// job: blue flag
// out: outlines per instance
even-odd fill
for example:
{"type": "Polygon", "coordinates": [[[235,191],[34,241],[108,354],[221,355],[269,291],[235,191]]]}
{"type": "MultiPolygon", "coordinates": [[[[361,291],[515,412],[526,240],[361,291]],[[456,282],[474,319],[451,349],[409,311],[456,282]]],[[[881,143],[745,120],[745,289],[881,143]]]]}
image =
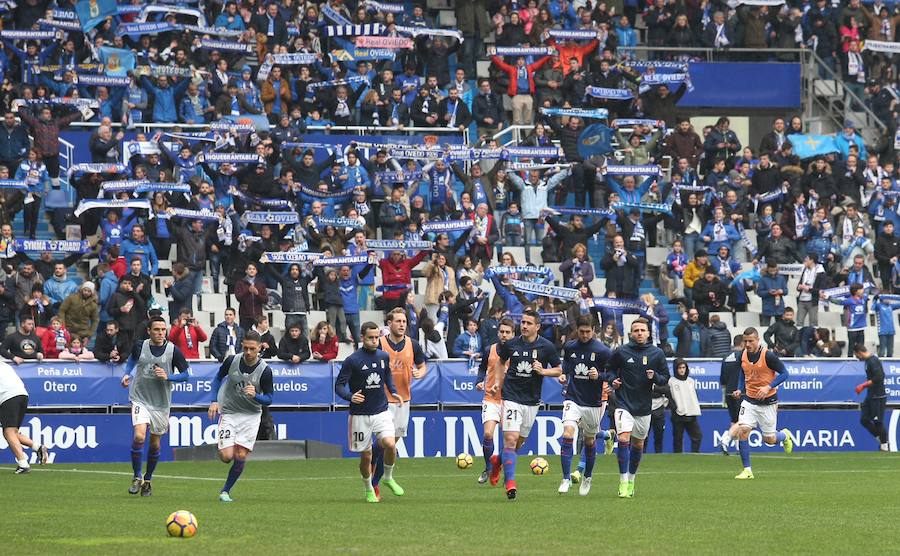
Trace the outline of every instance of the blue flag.
{"type": "Polygon", "coordinates": [[[226,115],[222,118],[233,123],[240,125],[246,124],[253,125],[256,131],[269,131],[270,127],[268,119],[265,115],[243,114],[239,115],[226,115]]]}
{"type": "Polygon", "coordinates": [[[611,145],[612,129],[605,125],[600,123],[595,123],[585,128],[579,137],[578,146],[578,152],[581,157],[585,159],[598,154],[604,154],[614,151],[611,145]]]}
{"type": "Polygon", "coordinates": [[[797,134],[787,136],[793,146],[794,153],[801,159],[805,159],[827,154],[839,152],[834,136],[820,135],[802,135],[797,134]]]}
{"type": "Polygon", "coordinates": [[[106,76],[126,76],[128,71],[134,70],[136,66],[136,59],[135,55],[131,50],[108,47],[100,47],[99,52],[103,65],[104,64],[106,76]]]}
{"type": "Polygon", "coordinates": [[[76,3],[75,10],[84,32],[89,31],[104,21],[108,17],[117,15],[117,7],[116,0],[80,0],[76,3]]]}

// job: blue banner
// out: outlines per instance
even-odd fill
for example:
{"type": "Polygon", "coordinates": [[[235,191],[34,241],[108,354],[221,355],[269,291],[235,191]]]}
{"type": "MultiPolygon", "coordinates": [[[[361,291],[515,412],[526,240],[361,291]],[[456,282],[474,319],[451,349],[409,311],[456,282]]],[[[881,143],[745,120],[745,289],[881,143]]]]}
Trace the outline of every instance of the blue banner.
{"type": "Polygon", "coordinates": [[[596,123],[588,126],[584,129],[579,137],[577,149],[579,154],[583,159],[587,159],[595,155],[608,153],[613,151],[611,144],[613,130],[604,124],[596,123]]]}
{"type": "MultiPolygon", "coordinates": [[[[103,462],[129,462],[133,430],[129,414],[27,414],[19,432],[50,448],[50,463],[103,462]]],[[[446,410],[442,411],[412,411],[410,418],[408,436],[397,445],[400,457],[452,457],[459,453],[467,453],[479,459],[482,455],[481,438],[482,428],[480,411],[446,410]]],[[[795,449],[803,452],[826,451],[871,451],[877,447],[876,440],[859,424],[859,412],[855,410],[779,410],[778,426],[787,428],[795,438],[795,449]]],[[[277,439],[320,441],[340,446],[345,457],[352,457],[347,448],[347,413],[343,411],[282,412],[272,412],[277,439]]],[[[217,423],[209,419],[204,412],[174,413],[169,418],[169,430],[162,440],[161,460],[172,461],[174,449],[213,444],[217,441],[217,423]]],[[[562,432],[561,411],[539,411],[530,435],[520,454],[559,455],[562,432]]],[[[718,452],[722,434],[730,424],[727,413],[724,409],[704,410],[698,421],[703,434],[701,453],[718,452]]],[[[885,416],[891,451],[897,451],[900,410],[889,410],[885,416]]],[[[749,441],[754,453],[781,452],[781,447],[765,447],[758,431],[752,431],[749,441]]],[[[0,437],[0,463],[8,465],[14,461],[5,441],[0,437]]],[[[672,434],[668,429],[664,436],[664,452],[672,451],[672,434]]],[[[609,427],[608,414],[602,425],[603,430],[609,427]]],[[[157,472],[165,475],[164,465],[157,472]]],[[[124,473],[131,469],[123,466],[124,473]]]]}
{"type": "MultiPolygon", "coordinates": [[[[25,383],[30,395],[29,404],[34,407],[51,406],[74,407],[127,405],[127,391],[119,385],[124,367],[94,362],[45,361],[40,363],[24,363],[14,368],[25,383]]],[[[779,398],[783,403],[798,404],[837,403],[857,403],[863,399],[853,391],[856,385],[866,380],[862,362],[852,360],[784,359],[791,376],[779,389],[779,398]]],[[[275,372],[276,391],[275,404],[279,406],[330,406],[334,404],[333,383],[341,364],[309,363],[288,366],[279,360],[273,360],[268,362],[275,372]]],[[[475,376],[470,374],[467,361],[428,361],[427,379],[414,381],[413,398],[416,404],[480,405],[482,393],[461,384],[467,381],[474,383],[475,376]],[[421,389],[423,397],[416,396],[417,389],[421,389]]],[[[209,383],[219,364],[213,361],[193,361],[191,365],[193,375],[188,382],[176,385],[173,403],[177,406],[204,406],[209,404],[209,383]]],[[[701,404],[723,404],[723,393],[719,382],[720,360],[690,360],[691,376],[696,380],[698,397],[701,404]]],[[[884,360],[884,369],[888,403],[900,403],[900,360],[884,360]]],[[[544,403],[561,403],[561,386],[555,380],[544,380],[544,403]]]]}
{"type": "Polygon", "coordinates": [[[795,134],[787,136],[793,147],[794,153],[801,159],[805,159],[827,154],[841,152],[835,142],[835,137],[827,135],[805,135],[795,134]]]}
{"type": "Polygon", "coordinates": [[[136,58],[134,53],[130,50],[107,47],[100,47],[99,51],[100,57],[105,67],[105,74],[111,76],[126,76],[128,71],[134,70],[136,66],[136,58]]]}
{"type": "Polygon", "coordinates": [[[753,62],[733,62],[727,63],[691,62],[688,67],[694,89],[687,92],[677,105],[682,108],[694,107],[739,108],[743,109],[758,108],[799,108],[801,104],[801,67],[799,63],[753,62]]]}
{"type": "Polygon", "coordinates": [[[108,17],[117,15],[117,9],[116,0],[80,0],[76,3],[75,10],[84,32],[89,31],[101,23],[108,17]]]}
{"type": "MultiPolygon", "coordinates": [[[[410,148],[421,148],[422,144],[429,145],[435,144],[444,145],[463,145],[462,135],[455,133],[445,133],[430,135],[341,135],[332,132],[331,134],[319,133],[310,133],[303,136],[304,143],[325,145],[342,153],[348,150],[351,143],[358,143],[359,156],[369,158],[375,155],[379,148],[363,145],[382,145],[386,144],[405,145],[410,145],[410,148]]],[[[323,148],[313,148],[315,162],[322,162],[331,155],[323,148]]]]}

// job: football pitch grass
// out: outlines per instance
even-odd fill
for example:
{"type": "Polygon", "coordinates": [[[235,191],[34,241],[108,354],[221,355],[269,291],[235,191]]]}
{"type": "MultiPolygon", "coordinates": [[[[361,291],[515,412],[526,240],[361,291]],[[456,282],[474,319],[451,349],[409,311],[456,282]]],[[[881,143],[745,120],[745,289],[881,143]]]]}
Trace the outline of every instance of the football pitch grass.
{"type": "Polygon", "coordinates": [[[556,493],[560,478],[559,457],[549,457],[550,474],[534,477],[528,467],[530,455],[518,459],[519,500],[508,502],[501,487],[475,484],[483,464],[480,457],[469,470],[457,470],[454,458],[399,460],[394,476],[407,492],[402,498],[383,491],[381,504],[366,504],[355,459],[284,462],[250,462],[232,494],[236,502],[224,505],[216,499],[229,467],[215,462],[160,463],[153,482],[153,497],[129,496],[130,464],[59,464],[36,468],[30,475],[14,476],[10,466],[0,466],[0,504],[6,517],[0,529],[0,544],[5,554],[319,554],[323,553],[426,554],[520,554],[579,553],[650,554],[747,553],[760,554],[835,553],[868,554],[897,552],[896,517],[900,511],[900,460],[895,453],[796,453],[757,455],[754,460],[755,481],[733,480],[741,465],[737,455],[646,455],[641,464],[633,500],[616,498],[618,475],[615,455],[599,456],[591,494],[579,497],[576,484],[565,497],[556,493]],[[169,513],[182,508],[195,513],[200,533],[193,539],[167,538],[164,523],[169,513]]]}

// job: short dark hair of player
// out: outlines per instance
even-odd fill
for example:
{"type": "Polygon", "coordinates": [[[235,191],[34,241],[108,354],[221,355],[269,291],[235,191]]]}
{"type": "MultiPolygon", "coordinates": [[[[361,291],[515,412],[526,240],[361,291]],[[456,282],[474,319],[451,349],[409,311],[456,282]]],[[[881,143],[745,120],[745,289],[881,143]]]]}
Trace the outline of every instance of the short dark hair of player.
{"type": "Polygon", "coordinates": [[[147,325],[148,330],[152,328],[152,326],[156,323],[161,323],[165,326],[167,326],[167,324],[164,318],[160,317],[153,317],[148,320],[148,327],[147,325]]]}
{"type": "Polygon", "coordinates": [[[524,310],[522,315],[523,317],[528,316],[534,319],[536,324],[541,324],[541,319],[540,314],[535,309],[529,308],[524,310]]]}
{"type": "Polygon", "coordinates": [[[244,335],[243,341],[248,342],[246,341],[261,343],[261,335],[256,331],[251,329],[247,331],[244,335]]]}
{"type": "Polygon", "coordinates": [[[642,324],[647,327],[648,331],[650,330],[650,326],[648,320],[642,317],[640,317],[636,319],[631,323],[630,329],[633,329],[634,325],[637,324],[642,324]]]}
{"type": "Polygon", "coordinates": [[[393,322],[396,315],[401,315],[406,316],[406,311],[404,308],[396,307],[390,311],[387,315],[386,322],[393,322]]]}
{"type": "Polygon", "coordinates": [[[591,316],[587,315],[580,315],[576,320],[576,328],[589,327],[593,328],[593,321],[591,316]]]}
{"type": "Polygon", "coordinates": [[[860,284],[852,284],[849,289],[849,293],[853,296],[855,296],[859,294],[863,291],[863,286],[860,284]]]}
{"type": "Polygon", "coordinates": [[[505,326],[510,327],[514,332],[516,328],[515,322],[512,319],[508,318],[504,318],[499,321],[498,328],[501,326],[505,326]]]}
{"type": "Polygon", "coordinates": [[[749,327],[744,330],[742,335],[745,336],[754,336],[754,335],[758,336],[758,332],[756,328],[752,327],[749,327]]]}
{"type": "Polygon", "coordinates": [[[369,321],[361,325],[361,336],[365,336],[368,330],[374,329],[380,331],[380,326],[373,322],[369,321]]]}
{"type": "Polygon", "coordinates": [[[854,354],[860,354],[860,355],[868,353],[868,349],[866,348],[865,344],[861,343],[858,343],[854,345],[853,350],[854,354]]]}
{"type": "Polygon", "coordinates": [[[261,315],[255,319],[256,324],[259,325],[263,323],[264,322],[268,322],[268,317],[265,315],[261,315]]]}
{"type": "Polygon", "coordinates": [[[741,347],[743,343],[743,336],[741,335],[735,335],[733,338],[733,347],[741,347]]]}

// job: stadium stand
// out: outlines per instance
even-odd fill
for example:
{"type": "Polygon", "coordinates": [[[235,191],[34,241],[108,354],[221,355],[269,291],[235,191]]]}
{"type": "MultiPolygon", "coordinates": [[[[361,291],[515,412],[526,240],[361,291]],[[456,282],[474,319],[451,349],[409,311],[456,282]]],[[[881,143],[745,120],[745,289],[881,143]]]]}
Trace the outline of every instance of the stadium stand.
{"type": "Polygon", "coordinates": [[[685,6],[673,1],[634,3],[435,1],[419,4],[273,3],[203,3],[196,8],[151,5],[128,8],[101,1],[85,16],[70,2],[5,5],[2,51],[4,125],[0,137],[3,283],[2,332],[8,334],[23,315],[31,315],[55,347],[80,336],[92,348],[110,320],[130,337],[153,309],[161,310],[200,358],[222,358],[239,334],[265,315],[274,342],[281,342],[287,326],[298,321],[314,355],[337,336],[339,360],[354,348],[351,327],[367,320],[383,322],[383,311],[404,306],[433,357],[453,346],[462,317],[490,318],[493,306],[513,315],[530,303],[553,315],[542,333],[561,346],[577,314],[593,313],[607,343],[615,343],[632,314],[653,317],[656,340],[670,355],[707,356],[716,331],[758,326],[783,355],[816,356],[847,354],[850,284],[864,284],[865,341],[880,354],[893,354],[893,293],[900,285],[900,246],[892,228],[897,219],[896,86],[891,5],[797,4],[765,0],[685,6]],[[678,327],[691,306],[699,310],[699,321],[678,327]],[[59,314],[65,333],[48,330],[49,317],[59,314]],[[796,323],[781,319],[786,307],[794,308],[796,323]],[[66,264],[54,275],[54,259],[66,264]]]}

